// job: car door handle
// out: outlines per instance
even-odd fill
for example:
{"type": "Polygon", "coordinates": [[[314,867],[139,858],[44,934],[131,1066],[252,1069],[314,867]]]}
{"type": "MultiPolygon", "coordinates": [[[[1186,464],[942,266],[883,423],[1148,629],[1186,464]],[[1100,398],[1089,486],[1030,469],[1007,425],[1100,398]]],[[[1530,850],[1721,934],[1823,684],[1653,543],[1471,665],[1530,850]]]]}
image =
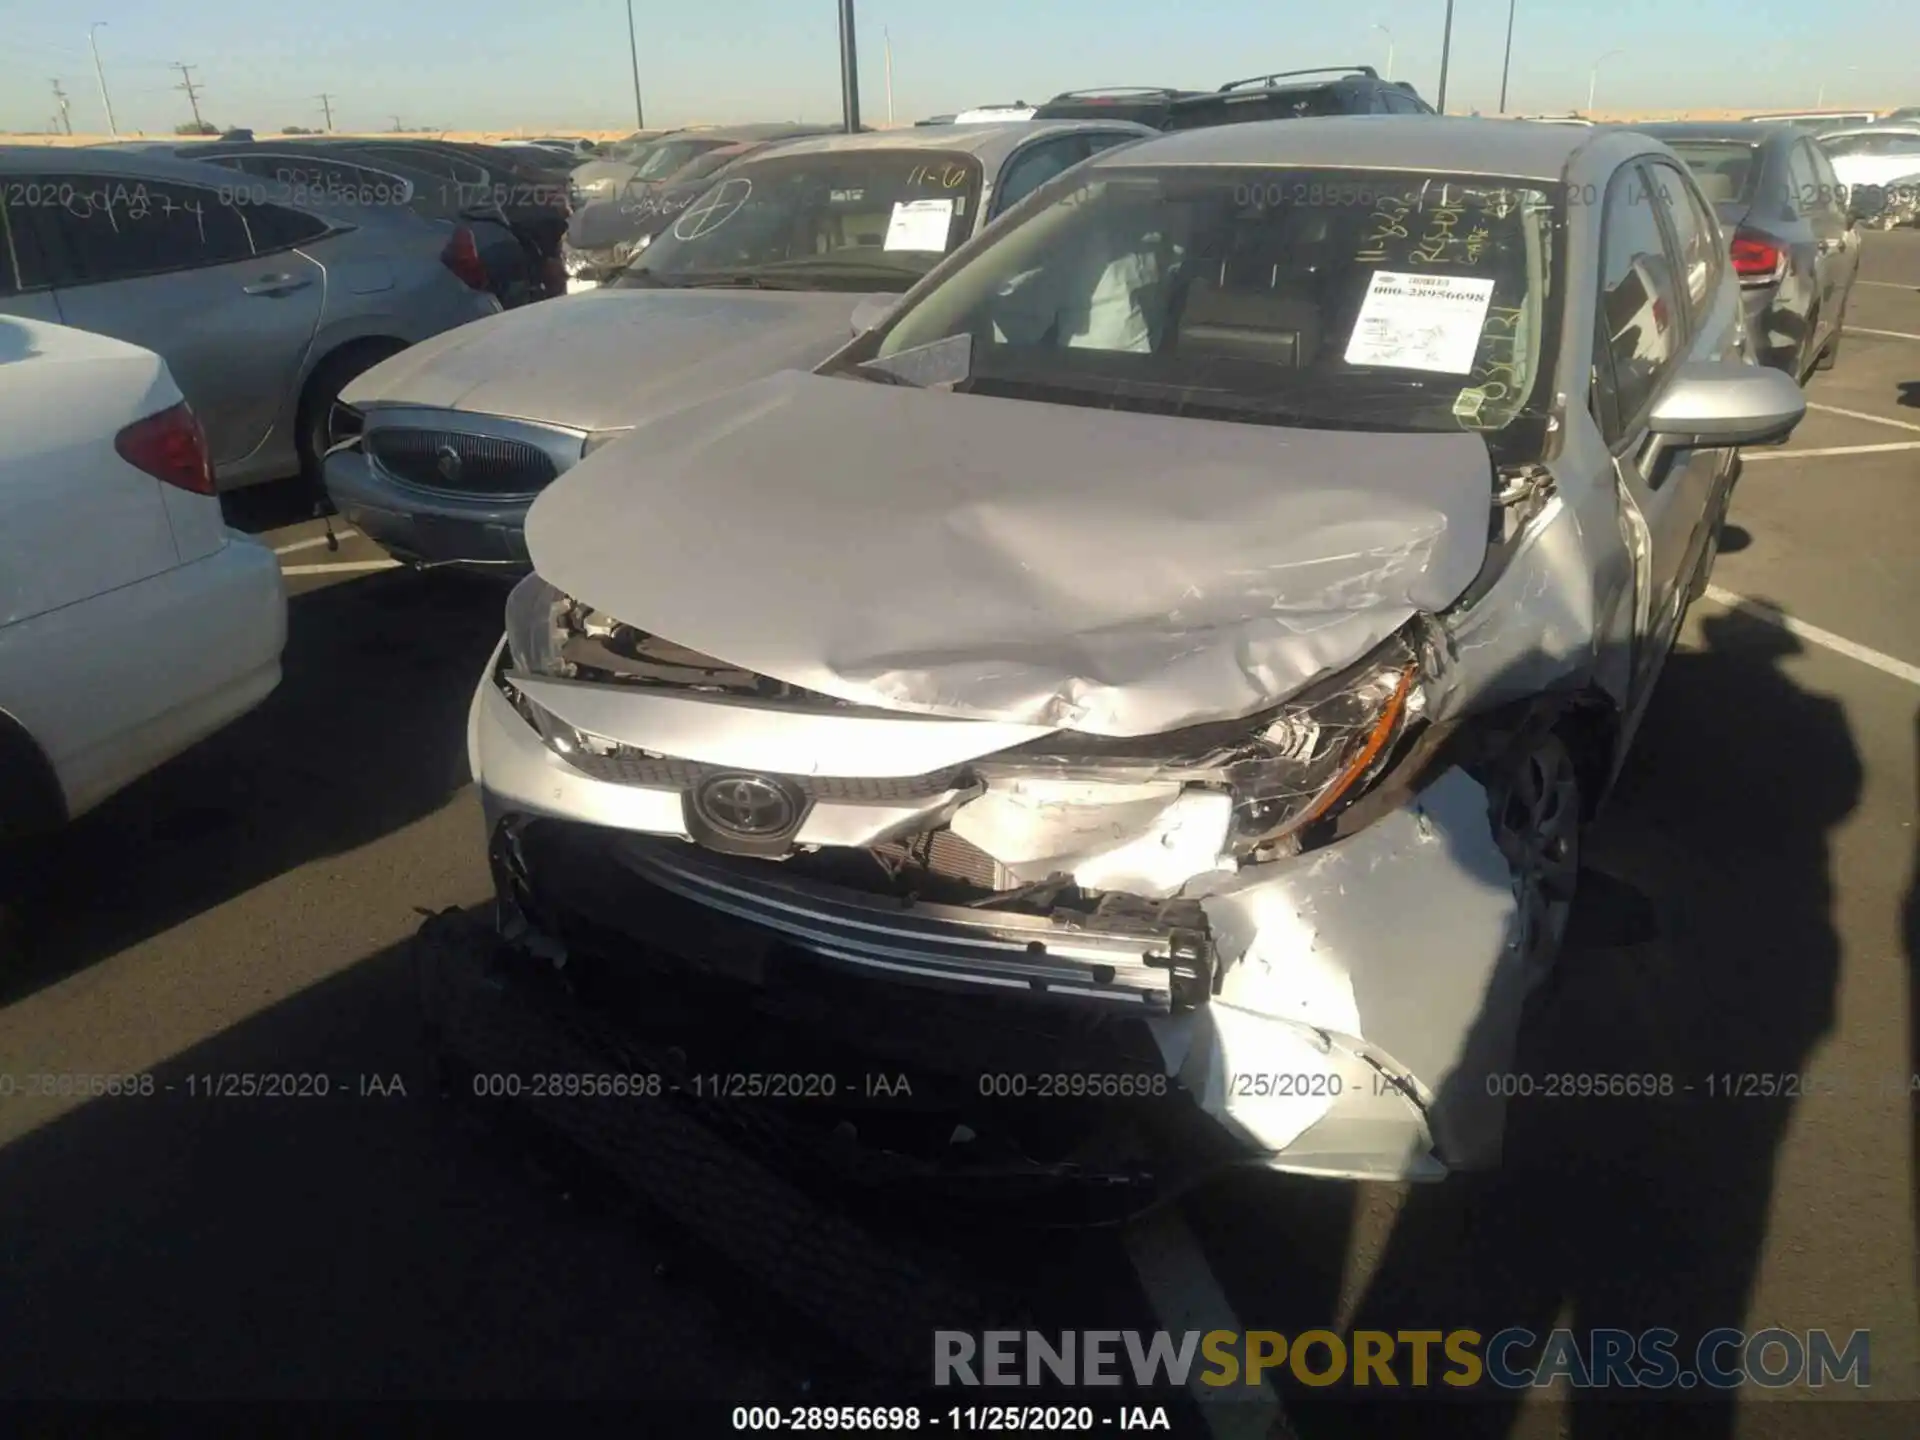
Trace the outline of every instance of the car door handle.
{"type": "Polygon", "coordinates": [[[274,274],[261,277],[243,287],[243,293],[252,296],[274,296],[283,295],[312,285],[311,279],[287,274],[274,274]]]}

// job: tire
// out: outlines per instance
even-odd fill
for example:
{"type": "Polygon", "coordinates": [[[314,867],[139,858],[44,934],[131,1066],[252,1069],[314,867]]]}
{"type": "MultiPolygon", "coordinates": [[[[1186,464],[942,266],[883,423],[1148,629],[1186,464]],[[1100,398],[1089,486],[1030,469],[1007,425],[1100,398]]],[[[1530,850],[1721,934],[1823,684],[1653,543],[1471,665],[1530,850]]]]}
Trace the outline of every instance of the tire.
{"type": "Polygon", "coordinates": [[[1813,368],[1817,371],[1829,371],[1834,368],[1841,346],[1844,331],[1845,309],[1843,309],[1835,327],[1834,334],[1816,360],[1813,368]]]}
{"type": "Polygon", "coordinates": [[[1512,868],[1517,906],[1515,946],[1520,950],[1523,992],[1530,1003],[1546,993],[1556,975],[1577,889],[1584,813],[1581,772],[1577,757],[1559,730],[1543,729],[1524,734],[1496,769],[1488,795],[1494,840],[1512,868]]]}
{"type": "Polygon", "coordinates": [[[309,378],[299,407],[296,438],[301,476],[319,503],[326,499],[321,464],[332,435],[332,412],[342,390],[370,368],[408,347],[397,339],[355,341],[325,358],[309,378]]]}

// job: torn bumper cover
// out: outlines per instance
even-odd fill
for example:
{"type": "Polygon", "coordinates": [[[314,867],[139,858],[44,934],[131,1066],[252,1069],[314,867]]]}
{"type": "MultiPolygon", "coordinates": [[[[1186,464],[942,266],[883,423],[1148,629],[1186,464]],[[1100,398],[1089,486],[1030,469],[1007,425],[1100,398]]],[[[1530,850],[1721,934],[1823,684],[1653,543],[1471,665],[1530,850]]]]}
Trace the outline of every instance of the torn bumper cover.
{"type": "MultiPolygon", "coordinates": [[[[1491,839],[1485,790],[1456,767],[1355,832],[1299,854],[1284,843],[1235,851],[1234,830],[1245,814],[1227,794],[1135,777],[1103,781],[995,771],[997,751],[1059,747],[1016,726],[714,702],[712,697],[517,677],[504,645],[474,699],[468,741],[491,829],[511,847],[525,826],[563,829],[593,856],[603,880],[579,886],[577,861],[516,855],[501,899],[548,915],[565,910],[654,949],[663,944],[663,896],[706,917],[700,939],[681,946],[679,960],[758,985],[790,955],[869,981],[1051,1009],[1115,1037],[1115,1052],[1145,1053],[1231,1139],[1277,1168],[1322,1176],[1429,1178],[1497,1162],[1504,1110],[1487,1079],[1509,1065],[1519,989],[1512,873],[1491,839]],[[788,824],[759,855],[740,836],[705,832],[700,798],[741,777],[791,787],[788,824]],[[801,753],[846,773],[830,777],[776,765],[801,753]]],[[[1010,1064],[987,1029],[957,1038],[954,1070],[1010,1064]]],[[[1058,1057],[1036,1053],[1025,1068],[1053,1069],[1058,1057]]]]}

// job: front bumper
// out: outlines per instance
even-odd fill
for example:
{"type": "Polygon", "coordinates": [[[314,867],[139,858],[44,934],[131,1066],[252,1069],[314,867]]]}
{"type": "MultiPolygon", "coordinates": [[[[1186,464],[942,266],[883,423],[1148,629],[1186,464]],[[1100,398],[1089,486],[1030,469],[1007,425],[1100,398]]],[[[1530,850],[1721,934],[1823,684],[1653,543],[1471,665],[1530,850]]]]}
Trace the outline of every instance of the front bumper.
{"type": "Polygon", "coordinates": [[[448,566],[516,577],[532,568],[523,531],[529,500],[490,501],[435,494],[402,484],[380,471],[358,447],[335,450],[326,457],[322,473],[329,498],[345,521],[403,563],[424,566],[448,566]]]}
{"type": "MultiPolygon", "coordinates": [[[[1334,1177],[1425,1180],[1497,1163],[1505,1117],[1497,1077],[1510,1067],[1521,1002],[1512,873],[1491,838],[1486,791],[1458,768],[1358,833],[1296,858],[1195,876],[1176,905],[1132,934],[1097,934],[1050,917],[879,900],[782,873],[780,863],[716,856],[688,841],[680,792],[590,776],[554,752],[498,689],[491,665],[470,709],[469,749],[495,849],[504,918],[573,945],[583,932],[758,991],[816,969],[882,995],[892,1021],[867,1033],[876,1048],[947,1001],[1046,1012],[1074,1032],[1143,1040],[1150,1065],[1173,1081],[1189,1108],[1274,1169],[1334,1177]]],[[[981,1074],[1006,1063],[1002,1022],[951,1028],[943,1054],[953,1071],[981,1074]]],[[[803,843],[866,845],[888,832],[883,825],[863,839],[848,811],[886,808],[818,802],[809,818],[848,838],[803,843]]],[[[1030,1069],[1059,1064],[1043,1047],[1030,1069]]]]}

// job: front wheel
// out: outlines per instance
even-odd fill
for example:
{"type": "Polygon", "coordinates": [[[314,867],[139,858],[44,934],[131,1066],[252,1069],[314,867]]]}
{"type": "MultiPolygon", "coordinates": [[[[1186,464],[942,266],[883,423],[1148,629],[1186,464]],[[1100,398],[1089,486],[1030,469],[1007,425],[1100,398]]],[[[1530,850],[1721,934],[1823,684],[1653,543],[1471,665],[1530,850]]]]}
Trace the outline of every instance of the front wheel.
{"type": "Polygon", "coordinates": [[[340,395],[349,384],[376,365],[407,347],[399,339],[355,343],[329,356],[314,371],[307,384],[299,409],[296,441],[302,477],[319,501],[326,499],[321,465],[326,451],[334,439],[334,411],[340,395]]]}
{"type": "Polygon", "coordinates": [[[1493,836],[1511,869],[1517,911],[1513,943],[1519,954],[1524,994],[1530,999],[1544,991],[1555,973],[1568,929],[1578,882],[1583,811],[1580,772],[1572,753],[1558,732],[1546,731],[1528,738],[1498,773],[1490,793],[1493,836]]]}

